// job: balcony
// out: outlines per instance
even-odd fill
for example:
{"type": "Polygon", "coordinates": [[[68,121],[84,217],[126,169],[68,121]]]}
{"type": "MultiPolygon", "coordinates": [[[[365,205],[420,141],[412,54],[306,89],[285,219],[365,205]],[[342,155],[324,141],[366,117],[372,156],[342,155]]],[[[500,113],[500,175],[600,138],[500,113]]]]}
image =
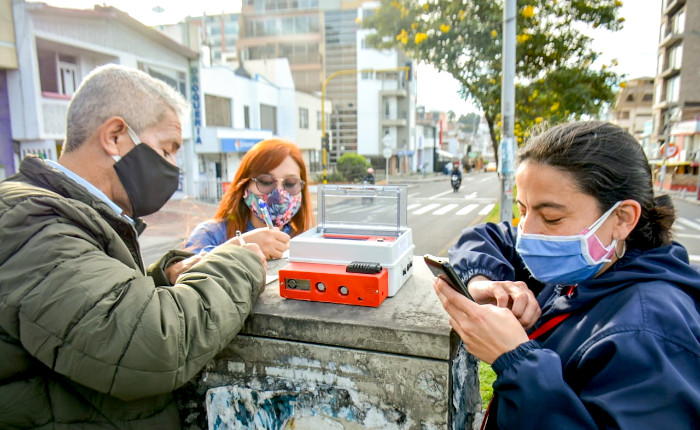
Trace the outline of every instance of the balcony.
{"type": "Polygon", "coordinates": [[[381,97],[407,97],[408,95],[408,90],[403,88],[399,88],[395,89],[383,89],[379,92],[381,97]]]}
{"type": "Polygon", "coordinates": [[[682,33],[670,32],[668,32],[661,41],[659,45],[659,48],[668,48],[668,47],[676,44],[680,41],[682,41],[683,37],[682,33]]]}
{"type": "Polygon", "coordinates": [[[663,4],[662,10],[664,15],[669,15],[674,13],[684,6],[686,2],[686,0],[665,0],[663,4]]]}
{"type": "Polygon", "coordinates": [[[403,127],[407,126],[407,120],[403,118],[385,118],[381,120],[381,125],[385,127],[403,127]]]}
{"type": "Polygon", "coordinates": [[[42,131],[45,136],[54,139],[61,139],[65,136],[66,128],[66,119],[68,107],[72,97],[53,93],[42,92],[42,99],[41,103],[43,114],[43,124],[42,131]]]}
{"type": "Polygon", "coordinates": [[[663,80],[666,80],[680,74],[680,68],[675,67],[671,66],[662,71],[659,75],[663,80]]]}

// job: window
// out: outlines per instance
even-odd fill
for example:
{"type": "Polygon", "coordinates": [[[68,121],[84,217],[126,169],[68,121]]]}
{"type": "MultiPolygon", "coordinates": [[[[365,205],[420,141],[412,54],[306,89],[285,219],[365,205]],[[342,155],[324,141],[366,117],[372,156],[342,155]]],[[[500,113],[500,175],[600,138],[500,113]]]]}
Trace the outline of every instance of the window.
{"type": "Polygon", "coordinates": [[[243,108],[244,112],[244,128],[249,129],[250,127],[250,115],[249,106],[245,105],[244,106],[243,108]]]}
{"type": "Polygon", "coordinates": [[[277,109],[275,106],[260,104],[260,128],[264,130],[271,130],[276,136],[277,132],[277,109]]]}
{"type": "Polygon", "coordinates": [[[321,130],[322,128],[322,115],[321,111],[317,111],[317,130],[321,130]]]}
{"type": "Polygon", "coordinates": [[[232,127],[231,104],[231,100],[232,99],[205,94],[205,106],[206,124],[207,126],[226,127],[232,127]]]}
{"type": "Polygon", "coordinates": [[[672,17],[671,27],[671,31],[675,34],[679,34],[683,33],[684,29],[685,19],[685,11],[681,9],[676,15],[672,17]]]}
{"type": "Polygon", "coordinates": [[[653,95],[650,93],[645,93],[642,100],[644,102],[649,102],[653,100],[653,95]]]}
{"type": "Polygon", "coordinates": [[[666,101],[670,103],[677,102],[679,100],[680,80],[680,76],[676,76],[666,81],[666,101]]]}
{"type": "Polygon", "coordinates": [[[626,99],[627,102],[634,102],[634,96],[633,94],[629,94],[626,99]]]}
{"type": "Polygon", "coordinates": [[[621,111],[619,115],[619,118],[622,119],[629,119],[630,117],[630,112],[628,111],[621,111]]]}
{"type": "Polygon", "coordinates": [[[309,127],[309,112],[307,108],[299,108],[299,127],[303,129],[308,129],[309,127]]]}
{"type": "Polygon", "coordinates": [[[146,72],[151,76],[164,82],[180,93],[183,97],[187,98],[187,92],[186,73],[169,69],[158,68],[142,63],[138,63],[139,70],[146,72]]]}
{"type": "Polygon", "coordinates": [[[682,44],[679,44],[668,50],[667,69],[680,69],[682,60],[682,44]]]}
{"type": "Polygon", "coordinates": [[[39,67],[40,83],[42,92],[61,94],[69,96],[75,93],[81,79],[79,75],[78,61],[77,56],[60,53],[37,46],[37,56],[39,67]]]}
{"type": "Polygon", "coordinates": [[[59,93],[67,95],[71,95],[74,94],[79,83],[77,61],[76,57],[63,54],[58,54],[59,84],[59,93]]]}

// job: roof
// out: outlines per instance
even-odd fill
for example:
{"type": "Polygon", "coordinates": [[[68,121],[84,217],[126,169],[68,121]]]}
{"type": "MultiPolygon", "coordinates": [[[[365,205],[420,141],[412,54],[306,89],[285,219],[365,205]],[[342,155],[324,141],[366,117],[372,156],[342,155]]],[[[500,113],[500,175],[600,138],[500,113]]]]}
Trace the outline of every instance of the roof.
{"type": "Polygon", "coordinates": [[[94,10],[86,9],[78,9],[60,8],[47,5],[43,3],[27,3],[27,10],[33,14],[45,14],[54,17],[70,17],[91,19],[102,19],[109,18],[116,19],[125,26],[158,43],[169,49],[178,53],[190,59],[198,59],[200,54],[180,44],[156,30],[147,26],[119,9],[109,6],[103,6],[95,5],[94,10]]]}

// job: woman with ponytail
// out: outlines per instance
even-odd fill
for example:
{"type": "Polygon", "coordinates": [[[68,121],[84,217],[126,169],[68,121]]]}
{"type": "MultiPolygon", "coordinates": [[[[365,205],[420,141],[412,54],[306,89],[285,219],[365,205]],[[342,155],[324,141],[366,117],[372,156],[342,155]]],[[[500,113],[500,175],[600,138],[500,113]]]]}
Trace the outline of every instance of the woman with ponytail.
{"type": "Polygon", "coordinates": [[[675,213],[669,196],[654,196],[650,168],[640,145],[622,128],[602,121],[564,123],[534,135],[519,154],[516,174],[517,202],[521,215],[517,228],[510,223],[486,224],[466,229],[448,253],[452,264],[464,280],[476,302],[471,302],[437,278],[433,286],[468,352],[492,366],[497,375],[493,400],[484,423],[485,428],[551,429],[616,428],[632,429],[695,428],[700,422],[700,273],[689,264],[687,250],[670,238],[675,213]]]}

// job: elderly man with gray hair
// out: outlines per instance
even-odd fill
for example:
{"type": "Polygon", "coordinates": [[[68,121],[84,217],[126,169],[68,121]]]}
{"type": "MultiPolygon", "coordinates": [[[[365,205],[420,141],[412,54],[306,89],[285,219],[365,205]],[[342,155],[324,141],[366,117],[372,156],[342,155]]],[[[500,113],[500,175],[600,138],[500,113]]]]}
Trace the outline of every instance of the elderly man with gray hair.
{"type": "Polygon", "coordinates": [[[143,265],[137,238],[145,226],[139,217],[157,211],[177,189],[179,173],[174,156],[182,144],[180,117],[187,111],[184,99],[164,83],[135,69],[109,64],[92,71],[75,94],[68,110],[66,143],[58,163],[32,156],[24,157],[17,174],[0,182],[0,354],[0,428],[106,427],[111,428],[179,428],[179,418],[171,392],[189,380],[236,335],[264,286],[265,260],[258,246],[224,243],[205,256],[172,250],[146,270],[143,265]]]}

